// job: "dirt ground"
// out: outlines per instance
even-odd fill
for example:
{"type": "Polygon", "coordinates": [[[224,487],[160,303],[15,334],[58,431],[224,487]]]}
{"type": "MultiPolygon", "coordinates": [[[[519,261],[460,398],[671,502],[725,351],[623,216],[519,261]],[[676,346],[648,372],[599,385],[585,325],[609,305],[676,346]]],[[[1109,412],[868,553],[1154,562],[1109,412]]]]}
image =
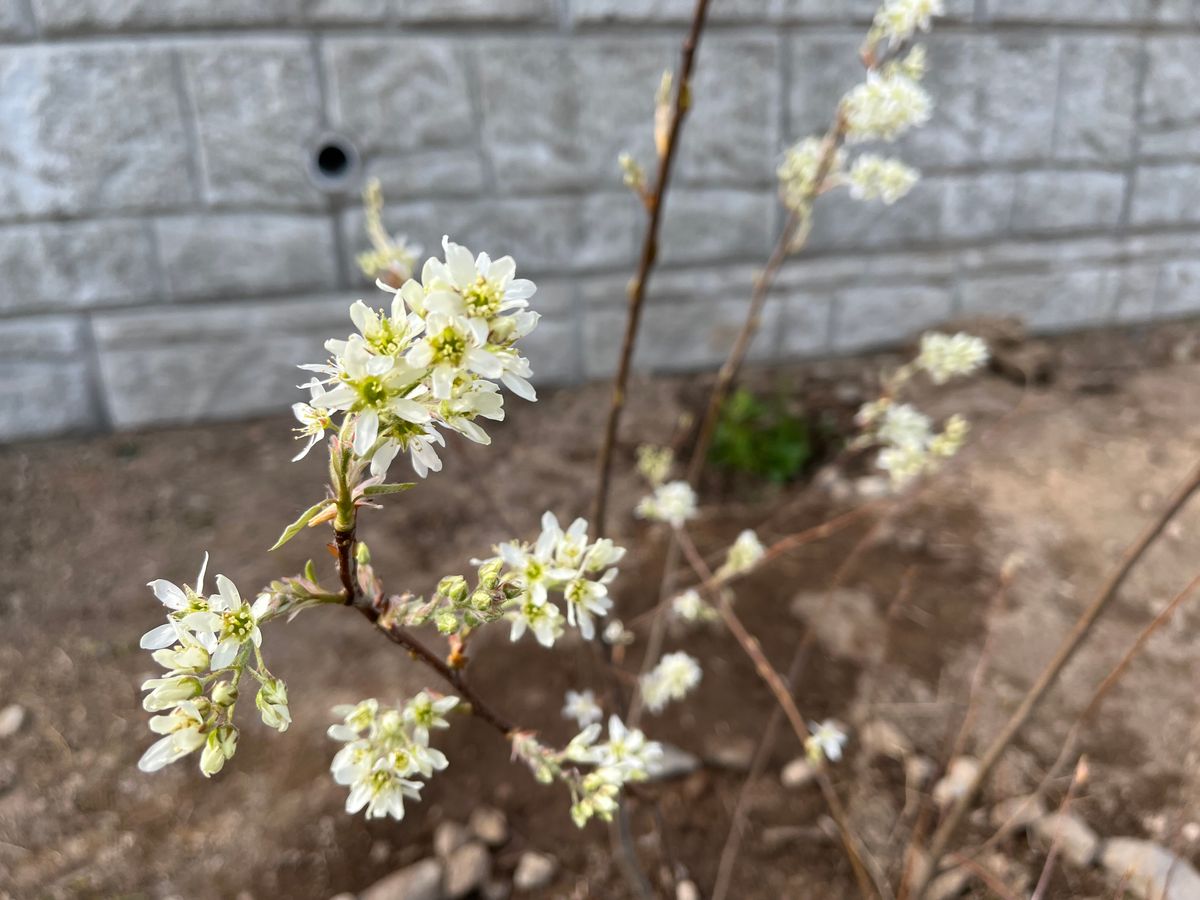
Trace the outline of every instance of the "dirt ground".
{"type": "MultiPolygon", "coordinates": [[[[356,890],[429,853],[433,827],[486,801],[506,811],[515,836],[497,858],[503,870],[527,847],[549,851],[563,864],[546,897],[624,897],[627,892],[600,825],[578,832],[569,824],[565,792],[540,786],[509,758],[504,739],[479,722],[457,723],[441,742],[451,761],[403,823],[365,821],[343,813],[344,792],[328,778],[330,706],[372,695],[393,701],[437,681],[348,610],[319,608],[268,629],[263,646],[272,670],[288,681],[295,724],[282,736],[246,720],[237,757],[210,782],[189,762],[147,777],[134,764],[151,740],[137,687],[155,668],[137,640],[162,614],[144,583],[156,577],[192,581],[203,551],[247,592],[313,557],[328,565],[318,537],[307,532],[277,555],[265,553],[285,523],[319,496],[323,464],[317,452],[297,465],[288,422],[275,420],[51,442],[0,449],[0,548],[0,707],[17,703],[28,712],[23,728],[0,742],[0,895],[18,897],[309,898],[356,890]]],[[[986,608],[1005,559],[1020,561],[1009,601],[993,621],[995,649],[970,747],[993,735],[1119,555],[1194,462],[1200,442],[1200,329],[1179,324],[1144,331],[1080,335],[1050,344],[1053,378],[1027,390],[994,372],[928,396],[932,410],[963,412],[976,423],[971,447],[902,514],[888,521],[845,581],[847,602],[823,621],[796,699],[807,718],[883,719],[902,729],[921,751],[941,761],[983,638],[986,608]],[[891,620],[884,615],[907,575],[912,593],[891,620]]],[[[546,394],[536,406],[514,402],[490,449],[451,440],[443,473],[364,517],[361,530],[389,587],[424,592],[505,537],[532,536],[544,508],[567,519],[586,510],[606,390],[593,386],[546,394]]],[[[1172,836],[1200,815],[1200,737],[1195,642],[1200,609],[1186,606],[1130,671],[1085,739],[1092,774],[1074,809],[1103,835],[1172,836]]],[[[1032,789],[1078,710],[1136,633],[1198,570],[1199,501],[1179,518],[1136,571],[1095,636],[1001,766],[987,803],[1032,789]]],[[[816,825],[825,810],[815,789],[781,789],[779,769],[801,751],[785,734],[755,792],[734,897],[819,898],[854,896],[844,856],[816,825]]],[[[670,639],[703,661],[704,681],[690,702],[646,723],[649,733],[709,759],[756,743],[773,702],[730,636],[713,628],[670,639]]],[[[668,440],[671,423],[695,407],[704,385],[693,378],[641,380],[632,394],[609,532],[632,550],[615,588],[620,616],[629,621],[653,604],[662,552],[662,537],[629,514],[641,490],[629,471],[635,444],[668,440]]],[[[591,671],[582,647],[569,641],[548,652],[528,641],[512,646],[502,627],[475,646],[472,679],[508,715],[558,742],[570,735],[559,713],[565,689],[581,687],[591,671]]],[[[716,550],[749,525],[769,541],[863,502],[844,495],[862,467],[783,488],[714,479],[695,532],[703,549],[716,550]]],[[[791,607],[809,608],[873,519],[797,551],[739,587],[738,610],[777,667],[785,667],[807,624],[791,607]]],[[[743,775],[734,761],[657,787],[673,855],[707,895],[743,775]]],[[[852,729],[849,756],[834,773],[865,841],[894,854],[904,792],[895,765],[864,760],[852,729]]],[[[882,357],[806,365],[752,375],[843,421],[863,398],[882,357]]],[[[1098,875],[1060,866],[1049,897],[1111,897],[1098,875]]],[[[1042,858],[1017,838],[1002,845],[1012,885],[1037,876],[1042,858]]],[[[649,862],[660,850],[645,836],[638,843],[649,862]]]]}

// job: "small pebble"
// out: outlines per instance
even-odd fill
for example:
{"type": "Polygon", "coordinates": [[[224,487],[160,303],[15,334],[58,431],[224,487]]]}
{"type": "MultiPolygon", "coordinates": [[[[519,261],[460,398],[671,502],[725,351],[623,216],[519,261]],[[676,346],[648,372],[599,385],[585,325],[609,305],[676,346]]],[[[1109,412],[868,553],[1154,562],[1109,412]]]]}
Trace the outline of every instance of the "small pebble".
{"type": "Polygon", "coordinates": [[[504,813],[496,808],[488,806],[480,806],[473,811],[468,822],[468,827],[472,833],[490,847],[496,848],[503,845],[508,841],[509,833],[508,823],[504,813]]]}
{"type": "Polygon", "coordinates": [[[477,890],[489,879],[491,872],[491,857],[486,847],[477,841],[462,845],[447,858],[444,885],[444,896],[450,900],[458,900],[477,890]]]}
{"type": "Polygon", "coordinates": [[[24,725],[27,715],[25,708],[17,704],[11,704],[0,710],[0,739],[8,738],[16,734],[24,725]]]}
{"type": "Polygon", "coordinates": [[[527,851],[521,855],[513,877],[514,888],[518,891],[533,891],[546,886],[553,880],[558,868],[558,861],[551,856],[533,851],[527,851]]]}

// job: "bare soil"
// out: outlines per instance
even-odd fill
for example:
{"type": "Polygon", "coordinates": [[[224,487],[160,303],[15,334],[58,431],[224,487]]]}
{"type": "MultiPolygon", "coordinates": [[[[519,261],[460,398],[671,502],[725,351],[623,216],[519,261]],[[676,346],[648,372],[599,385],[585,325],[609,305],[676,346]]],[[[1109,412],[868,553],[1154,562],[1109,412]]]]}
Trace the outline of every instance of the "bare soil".
{"type": "MultiPolygon", "coordinates": [[[[146,777],[134,765],[150,739],[137,687],[155,668],[137,640],[162,614],[144,583],[156,577],[191,581],[203,551],[245,590],[299,568],[308,556],[330,565],[317,535],[307,532],[278,554],[265,554],[284,524],[319,496],[323,465],[318,453],[295,465],[289,423],[275,420],[41,443],[0,450],[0,629],[0,706],[20,704],[28,719],[17,734],[0,740],[0,895],[18,897],[319,898],[358,889],[429,853],[432,829],[486,801],[507,812],[515,837],[497,858],[502,871],[529,847],[552,853],[563,864],[546,897],[622,897],[628,895],[602,826],[573,829],[564,792],[539,786],[509,759],[505,740],[481,722],[458,723],[442,741],[451,763],[404,822],[366,823],[341,811],[345,793],[327,778],[329,707],[371,695],[393,701],[437,681],[348,610],[321,609],[269,629],[263,646],[273,670],[289,683],[295,725],[283,736],[247,721],[235,761],[209,782],[189,762],[146,777]]],[[[975,422],[975,442],[903,514],[887,521],[845,581],[849,601],[823,620],[796,698],[808,718],[886,719],[940,763],[977,657],[1000,568],[1011,556],[1021,564],[1006,607],[993,619],[995,654],[969,748],[993,735],[1119,555],[1194,462],[1200,442],[1200,373],[1195,326],[1179,324],[1145,331],[1080,335],[1048,344],[1050,381],[1027,389],[995,373],[929,395],[937,412],[963,411],[975,422]],[[907,576],[913,591],[890,620],[885,614],[907,576]]],[[[586,511],[606,388],[549,392],[534,406],[514,401],[491,449],[451,440],[443,473],[364,517],[361,529],[390,588],[424,592],[505,537],[532,535],[544,508],[567,518],[586,511]]],[[[1092,775],[1074,809],[1103,835],[1149,835],[1170,843],[1184,823],[1200,819],[1195,633],[1200,612],[1189,605],[1151,642],[1086,736],[1092,775]]],[[[1199,502],[1181,516],[1130,579],[1119,601],[1001,767],[986,803],[1028,791],[1036,784],[1079,709],[1143,624],[1197,572],[1199,502]]],[[[801,750],[785,733],[754,797],[734,897],[830,898],[855,895],[845,857],[818,826],[825,809],[814,789],[781,789],[779,770],[801,750]]],[[[709,759],[758,742],[773,701],[729,635],[712,628],[670,639],[704,662],[704,679],[692,702],[647,722],[650,733],[709,759]]],[[[632,551],[616,585],[619,614],[628,621],[653,605],[663,554],[662,536],[628,514],[641,491],[630,471],[634,445],[665,440],[703,395],[704,379],[641,379],[632,393],[609,531],[632,551]]],[[[559,742],[570,734],[559,714],[563,692],[592,678],[590,656],[572,642],[547,652],[528,641],[512,646],[500,627],[474,646],[471,679],[509,716],[559,742]]],[[[839,474],[781,488],[713,476],[696,534],[702,549],[716,552],[745,526],[771,540],[825,520],[857,503],[835,490],[866,470],[852,459],[839,474]]],[[[738,610],[777,667],[785,668],[808,623],[790,609],[796,596],[822,594],[872,518],[797,551],[739,586],[738,610]]],[[[679,781],[657,785],[672,855],[708,893],[743,774],[715,763],[679,781]]],[[[893,764],[864,759],[852,734],[848,757],[834,773],[864,839],[888,859],[903,847],[903,776],[893,764]]],[[[846,422],[886,356],[752,373],[759,386],[779,388],[835,422],[846,422]]],[[[1049,897],[1108,897],[1100,876],[1060,866],[1049,897]]],[[[1010,885],[1032,884],[1044,858],[1016,839],[1002,845],[1010,885]]],[[[633,820],[643,855],[652,866],[663,856],[644,813],[633,820]]]]}

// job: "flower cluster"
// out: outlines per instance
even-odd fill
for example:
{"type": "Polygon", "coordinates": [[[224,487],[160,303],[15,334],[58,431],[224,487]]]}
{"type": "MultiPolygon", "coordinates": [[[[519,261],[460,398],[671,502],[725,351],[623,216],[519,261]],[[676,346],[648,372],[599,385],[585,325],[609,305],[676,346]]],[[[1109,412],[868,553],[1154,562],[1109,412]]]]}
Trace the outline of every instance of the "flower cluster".
{"type": "Polygon", "coordinates": [[[796,212],[801,212],[806,209],[821,186],[817,179],[834,178],[845,166],[845,152],[839,149],[830,151],[824,138],[808,137],[799,141],[787,150],[777,170],[781,199],[786,207],[796,212]],[[821,166],[827,152],[833,152],[822,178],[821,166]]]}
{"type": "Polygon", "coordinates": [[[639,502],[635,510],[635,515],[640,518],[669,523],[673,528],[678,528],[697,515],[697,498],[695,492],[687,481],[677,480],[658,485],[652,494],[645,497],[639,502]]]}
{"type": "Polygon", "coordinates": [[[922,336],[919,353],[914,365],[927,373],[934,384],[941,385],[953,378],[972,374],[986,364],[988,357],[987,345],[981,338],[961,332],[953,335],[931,332],[922,336]]]}
{"type": "Polygon", "coordinates": [[[669,447],[660,447],[648,444],[637,447],[637,470],[652,487],[658,487],[667,480],[674,462],[674,451],[669,447]]]}
{"type": "Polygon", "coordinates": [[[932,99],[919,83],[921,71],[924,67],[924,54],[917,47],[916,56],[890,63],[881,68],[868,71],[866,80],[848,92],[842,101],[841,109],[845,120],[847,142],[854,143],[875,140],[892,141],[907,131],[928,121],[932,110],[932,99]]]}
{"type": "Polygon", "coordinates": [[[940,432],[935,431],[931,419],[910,404],[896,401],[895,395],[917,372],[925,372],[933,383],[940,385],[952,378],[972,374],[986,362],[988,356],[986,344],[979,338],[962,333],[951,335],[928,333],[922,337],[920,351],[916,359],[901,368],[891,377],[884,396],[862,407],[856,417],[857,424],[865,430],[858,444],[877,444],[882,447],[876,464],[889,474],[894,485],[898,487],[935,468],[940,460],[956,455],[966,438],[970,425],[961,415],[953,415],[947,419],[940,432]]]}
{"type": "Polygon", "coordinates": [[[149,721],[151,731],[163,736],[148,748],[137,764],[142,771],[153,772],[201,748],[200,769],[208,777],[219,771],[236,750],[238,729],[232,724],[241,681],[247,669],[260,686],[255,702],[265,724],[284,732],[291,723],[285,684],[266,669],[259,647],[262,639],[259,624],[274,615],[270,595],[261,595],[252,606],[243,600],[234,584],[222,574],[216,577],[218,593],[204,596],[203,583],[208,560],[206,555],[194,587],[176,585],[160,578],[148,585],[168,611],[166,624],[154,628],[141,637],[140,646],[153,651],[153,659],[168,671],[163,677],[148,679],[141,687],[148,692],[142,707],[158,714],[149,721]],[[256,664],[249,664],[252,653],[256,664]]]}
{"type": "Polygon", "coordinates": [[[333,357],[326,363],[300,367],[317,374],[306,386],[311,392],[309,403],[294,406],[301,437],[307,437],[310,448],[332,425],[332,415],[343,413],[342,434],[353,433],[353,451],[359,458],[370,459],[372,475],[381,476],[398,453],[408,451],[415,471],[422,477],[442,466],[434,445],[445,445],[439,427],[449,428],[480,444],[491,440],[475,419],[503,420],[503,401],[497,381],[528,401],[537,397],[528,380],[530,366],[515,345],[536,326],[539,316],[526,308],[536,288],[531,281],[514,278],[516,264],[507,256],[493,261],[484,252],[475,257],[465,248],[443,238],[445,260],[427,259],[419,281],[410,277],[397,289],[380,280],[379,286],[394,295],[389,311],[376,310],[357,300],[349,312],[358,332],[345,340],[329,340],[325,346],[333,357]]]}
{"type": "Polygon", "coordinates": [[[363,193],[366,228],[372,249],[359,254],[356,260],[360,269],[368,278],[381,280],[393,286],[399,286],[411,277],[422,249],[420,245],[408,243],[406,236],[391,236],[382,222],[383,198],[381,185],[378,179],[372,179],[366,186],[363,193]]]}
{"type": "Polygon", "coordinates": [[[719,577],[726,579],[747,572],[759,563],[765,554],[765,548],[753,530],[747,529],[741,532],[729,550],[725,561],[716,573],[719,577]]]}
{"type": "Polygon", "coordinates": [[[572,795],[571,818],[580,829],[594,817],[610,822],[618,807],[620,792],[625,784],[644,780],[656,772],[664,755],[662,745],[647,739],[641,730],[628,728],[616,715],[608,719],[607,740],[598,743],[602,728],[598,721],[588,725],[559,752],[542,744],[530,732],[519,732],[512,737],[513,756],[528,765],[537,780],[543,784],[558,780],[566,784],[572,795]],[[592,767],[584,774],[576,766],[592,767]]]}
{"type": "Polygon", "coordinates": [[[920,176],[918,171],[898,160],[877,155],[864,153],[858,156],[845,177],[851,196],[858,200],[880,199],[885,205],[891,205],[903,197],[915,186],[920,176]]]}
{"type": "Polygon", "coordinates": [[[719,613],[706,601],[702,597],[698,591],[690,588],[672,599],[671,610],[675,618],[691,624],[698,624],[712,622],[719,619],[719,613]]]}
{"type": "Polygon", "coordinates": [[[459,702],[457,697],[435,695],[422,691],[398,708],[381,709],[377,700],[369,698],[356,704],[336,706],[332,712],[343,720],[327,729],[330,737],[345,744],[333,758],[330,769],[337,784],[350,787],[345,810],[352,814],[364,809],[367,818],[390,816],[398,820],[404,817],[404,799],[419,800],[423,783],[419,778],[429,779],[435,771],[442,771],[449,765],[445,755],[430,745],[430,731],[450,727],[445,717],[459,702]]]}
{"type": "Polygon", "coordinates": [[[933,16],[945,14],[943,0],[884,0],[874,17],[872,38],[886,39],[891,46],[898,45],[911,38],[917,31],[930,31],[933,16]]]}
{"type": "Polygon", "coordinates": [[[516,642],[528,629],[543,646],[550,647],[564,632],[564,623],[576,628],[589,641],[595,636],[595,618],[603,618],[613,606],[607,588],[619,572],[614,566],[625,556],[625,550],[604,537],[590,542],[587,521],[578,517],[564,532],[553,513],[547,512],[542,517],[542,530],[533,545],[518,541],[503,542],[495,547],[497,556],[481,562],[495,569],[498,584],[503,590],[502,607],[512,622],[510,638],[516,642]],[[566,610],[565,614],[550,598],[552,593],[560,594],[566,610]]]}
{"type": "Polygon", "coordinates": [[[593,723],[601,720],[603,716],[603,711],[592,690],[586,690],[579,692],[568,690],[565,695],[565,701],[562,714],[565,718],[576,720],[580,728],[584,728],[593,723]]]}
{"type": "Polygon", "coordinates": [[[683,652],[673,652],[663,656],[652,670],[640,677],[639,688],[647,709],[656,714],[662,711],[669,702],[681,700],[700,683],[702,675],[701,667],[695,658],[683,652]]]}

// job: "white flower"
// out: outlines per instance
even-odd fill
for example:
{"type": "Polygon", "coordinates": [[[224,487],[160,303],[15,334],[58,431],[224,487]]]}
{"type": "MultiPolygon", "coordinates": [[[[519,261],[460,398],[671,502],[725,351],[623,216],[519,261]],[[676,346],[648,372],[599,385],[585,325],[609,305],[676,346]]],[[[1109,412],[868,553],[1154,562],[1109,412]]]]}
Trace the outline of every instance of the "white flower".
{"type": "Polygon", "coordinates": [[[955,377],[969,375],[981,368],[988,360],[988,347],[982,339],[962,332],[953,335],[931,332],[922,335],[919,354],[916,361],[917,366],[927,372],[934,383],[940,385],[955,377]]]}
{"type": "Polygon", "coordinates": [[[697,499],[694,491],[686,481],[676,480],[657,487],[652,495],[643,498],[637,506],[634,514],[641,518],[666,522],[677,529],[697,514],[697,499]]]}
{"type": "Polygon", "coordinates": [[[636,638],[633,632],[626,628],[621,620],[617,619],[613,619],[608,622],[602,634],[602,640],[607,644],[614,646],[619,646],[631,644],[636,638]]]}
{"type": "Polygon", "coordinates": [[[910,128],[923,124],[931,117],[932,102],[928,94],[916,81],[896,68],[884,71],[874,70],[868,72],[866,81],[852,89],[843,99],[842,108],[846,123],[846,139],[850,143],[872,140],[892,141],[910,128]]]}
{"type": "Polygon", "coordinates": [[[884,412],[880,423],[875,434],[880,442],[901,448],[925,449],[932,437],[932,427],[928,417],[909,404],[890,404],[884,412]]]}
{"type": "Polygon", "coordinates": [[[271,677],[264,679],[256,698],[256,704],[264,724],[281,732],[286,731],[292,722],[288,701],[286,685],[278,678],[271,677]]]}
{"type": "Polygon", "coordinates": [[[620,718],[614,715],[608,719],[608,741],[596,747],[596,758],[600,765],[621,773],[625,781],[643,780],[655,772],[664,755],[663,747],[656,742],[648,741],[641,730],[627,728],[620,718]]]}
{"type": "MultiPolygon", "coordinates": [[[[798,142],[787,150],[777,170],[781,200],[792,211],[800,211],[808,205],[821,185],[817,181],[826,149],[824,139],[816,137],[808,137],[798,142]]],[[[844,165],[845,153],[839,149],[834,152],[824,176],[829,178],[836,177],[844,165]]]]}
{"type": "Polygon", "coordinates": [[[728,552],[727,559],[721,567],[718,574],[728,577],[748,571],[758,564],[765,554],[765,548],[753,530],[747,529],[740,533],[728,552]]]}
{"type": "Polygon", "coordinates": [[[847,739],[847,735],[838,727],[837,723],[831,720],[826,720],[820,723],[813,722],[809,724],[811,734],[806,743],[809,755],[818,760],[824,758],[836,763],[842,756],[842,749],[847,739]]]}
{"type": "Polygon", "coordinates": [[[683,652],[674,652],[663,656],[655,668],[641,677],[639,684],[642,696],[648,709],[654,713],[659,713],[671,700],[680,701],[700,682],[702,673],[699,663],[695,658],[683,652]]]}
{"type": "Polygon", "coordinates": [[[851,196],[859,200],[872,200],[878,198],[886,205],[891,205],[907,194],[918,181],[920,176],[918,171],[897,160],[873,154],[862,154],[856,158],[846,178],[851,196]]]}
{"type": "Polygon", "coordinates": [[[565,703],[561,714],[566,718],[573,719],[579,724],[580,728],[585,728],[593,723],[598,722],[603,718],[603,711],[595,698],[594,692],[590,690],[579,692],[568,690],[565,696],[565,703]]]}
{"type": "Polygon", "coordinates": [[[542,518],[542,529],[536,542],[531,546],[517,542],[505,542],[496,547],[499,556],[514,574],[516,582],[526,589],[535,605],[545,604],[550,584],[567,580],[575,574],[571,569],[556,564],[555,556],[564,535],[553,513],[545,512],[542,518]]]}
{"type": "Polygon", "coordinates": [[[183,700],[169,714],[156,716],[149,721],[151,730],[164,736],[149,747],[138,761],[138,768],[144,772],[154,772],[200,748],[205,742],[205,719],[198,704],[189,700],[183,700]]]}
{"type": "Polygon", "coordinates": [[[702,598],[699,592],[694,589],[689,589],[672,599],[672,612],[675,617],[684,621],[695,624],[706,622],[715,621],[719,616],[718,612],[702,598]]]}
{"type": "Polygon", "coordinates": [[[333,711],[344,720],[329,729],[329,736],[346,744],[335,756],[330,767],[335,783],[351,787],[346,804],[346,812],[353,813],[365,809],[367,818],[390,816],[398,820],[404,817],[404,799],[419,799],[422,783],[416,777],[430,778],[435,771],[443,770],[449,765],[445,755],[429,745],[429,729],[449,727],[441,715],[457,704],[457,698],[442,698],[421,692],[401,709],[380,710],[377,700],[369,699],[352,706],[339,706],[333,711]]]}
{"type": "Polygon", "coordinates": [[[885,447],[878,455],[876,465],[887,473],[895,487],[902,487],[924,472],[930,459],[926,447],[910,446],[885,447]]]}
{"type": "Polygon", "coordinates": [[[894,46],[908,40],[918,30],[926,32],[930,30],[932,17],[945,14],[943,0],[884,0],[874,19],[874,27],[894,46]]]}
{"type": "Polygon", "coordinates": [[[526,595],[518,610],[510,614],[512,625],[509,639],[515,643],[528,628],[542,646],[550,648],[563,633],[563,615],[553,603],[536,603],[530,595],[526,595]]]}

